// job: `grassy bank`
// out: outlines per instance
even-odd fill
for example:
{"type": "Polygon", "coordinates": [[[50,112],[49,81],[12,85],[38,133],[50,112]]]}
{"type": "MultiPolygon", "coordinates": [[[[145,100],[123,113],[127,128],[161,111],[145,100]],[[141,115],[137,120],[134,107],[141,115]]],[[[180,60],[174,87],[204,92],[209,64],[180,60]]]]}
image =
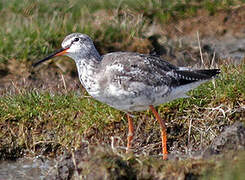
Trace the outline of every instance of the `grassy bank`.
{"type": "MultiPolygon", "coordinates": [[[[51,152],[77,148],[81,145],[82,140],[86,140],[90,143],[95,144],[99,142],[111,143],[111,136],[117,136],[122,137],[124,141],[120,145],[125,146],[127,127],[127,122],[124,113],[120,112],[98,102],[85,94],[79,95],[75,92],[63,93],[58,93],[41,92],[38,90],[31,90],[19,89],[19,93],[14,95],[6,94],[0,98],[0,128],[1,150],[2,156],[21,156],[24,152],[37,154],[45,150],[47,155],[51,152]]],[[[245,97],[245,67],[244,63],[237,67],[232,65],[225,64],[221,65],[222,73],[220,77],[214,83],[210,82],[204,85],[190,93],[193,98],[182,99],[160,106],[158,109],[162,117],[168,121],[169,139],[170,148],[175,141],[179,141],[179,146],[185,147],[191,144],[195,149],[199,149],[209,144],[214,137],[222,131],[222,127],[232,124],[236,121],[245,121],[244,112],[239,108],[244,107],[245,97]],[[188,134],[190,123],[192,127],[190,137],[188,134]]],[[[136,149],[142,147],[142,143],[147,145],[147,137],[153,134],[153,145],[159,141],[158,126],[151,113],[148,112],[146,117],[145,113],[138,113],[135,119],[135,123],[139,130],[136,141],[136,149]],[[139,143],[137,139],[141,139],[139,143]]],[[[155,148],[149,149],[149,153],[155,153],[159,151],[160,143],[155,148]]]]}

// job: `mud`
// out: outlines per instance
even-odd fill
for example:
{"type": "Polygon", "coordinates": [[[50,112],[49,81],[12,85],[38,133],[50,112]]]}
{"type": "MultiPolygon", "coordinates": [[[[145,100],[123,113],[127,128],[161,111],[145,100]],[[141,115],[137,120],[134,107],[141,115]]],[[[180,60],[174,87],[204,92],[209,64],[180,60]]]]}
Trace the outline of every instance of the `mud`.
{"type": "MultiPolygon", "coordinates": [[[[150,174],[153,172],[140,172],[144,169],[137,168],[140,162],[136,162],[139,156],[126,155],[118,148],[112,149],[106,146],[92,146],[85,143],[81,148],[72,153],[66,153],[54,159],[49,159],[45,156],[29,157],[22,158],[15,161],[5,161],[0,163],[0,179],[57,179],[61,180],[70,179],[79,179],[83,178],[90,179],[103,179],[107,176],[107,179],[133,179],[153,176],[157,177],[159,173],[165,173],[161,171],[155,174],[150,174]]],[[[210,159],[217,155],[228,154],[232,152],[245,151],[245,126],[241,123],[238,122],[226,128],[220,135],[215,138],[209,147],[198,152],[194,152],[190,154],[171,153],[169,156],[169,162],[188,159],[210,159]]],[[[202,177],[200,175],[196,175],[189,173],[184,174],[184,178],[188,178],[190,176],[194,178],[202,177]]],[[[156,162],[161,161],[161,157],[147,156],[156,162]]],[[[178,178],[174,176],[171,178],[178,178]]],[[[144,159],[142,156],[140,159],[144,159]]]]}
{"type": "MultiPolygon", "coordinates": [[[[123,157],[120,153],[120,151],[114,150],[114,152],[109,149],[105,147],[94,147],[84,146],[84,147],[72,154],[68,154],[64,156],[62,156],[58,162],[58,171],[56,175],[55,174],[55,179],[68,179],[72,176],[89,179],[102,179],[107,176],[110,179],[133,178],[131,179],[139,178],[143,178],[136,176],[143,173],[141,172],[136,172],[134,169],[133,165],[127,162],[127,157],[123,157]],[[114,162],[107,167],[108,160],[114,162]]],[[[225,129],[220,135],[215,138],[209,147],[198,152],[195,152],[188,155],[186,154],[173,154],[175,153],[169,155],[169,161],[175,161],[180,159],[182,160],[191,158],[192,159],[203,159],[201,158],[209,159],[216,155],[224,153],[229,153],[232,151],[238,151],[245,150],[245,126],[241,123],[237,122],[230,126],[225,128],[225,129]]],[[[154,157],[157,159],[161,159],[160,155],[159,157],[154,157]]],[[[128,159],[132,158],[129,155],[128,159]]],[[[188,174],[186,174],[187,179],[188,174]]]]}

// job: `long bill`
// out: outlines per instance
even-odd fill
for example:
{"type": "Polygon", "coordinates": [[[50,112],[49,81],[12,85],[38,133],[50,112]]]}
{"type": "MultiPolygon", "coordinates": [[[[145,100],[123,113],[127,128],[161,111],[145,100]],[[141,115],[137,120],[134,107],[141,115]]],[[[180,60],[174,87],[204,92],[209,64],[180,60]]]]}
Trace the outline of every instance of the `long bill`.
{"type": "Polygon", "coordinates": [[[58,50],[51,54],[45,58],[34,63],[32,66],[35,67],[40,64],[54,57],[63,55],[67,54],[67,50],[70,48],[62,48],[58,50]]]}

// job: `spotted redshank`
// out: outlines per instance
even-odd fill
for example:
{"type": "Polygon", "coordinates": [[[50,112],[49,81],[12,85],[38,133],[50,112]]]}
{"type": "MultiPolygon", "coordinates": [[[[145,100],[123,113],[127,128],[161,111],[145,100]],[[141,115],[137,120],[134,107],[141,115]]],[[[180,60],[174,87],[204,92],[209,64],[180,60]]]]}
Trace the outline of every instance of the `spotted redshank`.
{"type": "Polygon", "coordinates": [[[186,93],[203,83],[215,77],[220,73],[220,69],[199,70],[177,67],[165,61],[159,57],[151,55],[128,52],[114,52],[101,56],[96,49],[90,37],[84,34],[74,33],[67,36],[62,43],[62,48],[45,58],[33,64],[35,66],[56,56],[66,55],[74,60],[76,64],[80,81],[83,86],[92,97],[99,101],[119,110],[126,112],[128,121],[128,128],[127,151],[131,149],[134,132],[133,122],[129,112],[140,111],[150,109],[160,124],[161,131],[163,159],[167,159],[167,138],[165,121],[161,118],[154,107],[178,98],[186,97],[186,93]]]}

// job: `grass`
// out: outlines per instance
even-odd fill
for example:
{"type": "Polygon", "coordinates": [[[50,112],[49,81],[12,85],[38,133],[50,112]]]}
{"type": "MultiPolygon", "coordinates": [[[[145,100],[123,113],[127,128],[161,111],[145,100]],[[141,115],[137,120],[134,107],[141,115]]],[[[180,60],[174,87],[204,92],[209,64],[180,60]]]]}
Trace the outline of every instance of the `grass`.
{"type": "MultiPolygon", "coordinates": [[[[102,129],[109,123],[107,122],[115,116],[116,120],[120,113],[110,109],[104,105],[89,98],[83,98],[73,93],[57,95],[52,95],[49,93],[39,93],[34,91],[32,92],[25,92],[15,96],[7,96],[1,98],[1,130],[0,137],[9,143],[13,143],[12,140],[15,139],[16,146],[23,146],[30,151],[36,148],[35,144],[48,141],[56,142],[64,147],[72,148],[76,148],[81,140],[74,138],[75,137],[81,138],[84,132],[93,126],[102,129]],[[50,139],[50,133],[56,135],[50,139]],[[8,126],[7,131],[3,130],[8,126]],[[109,113],[111,117],[107,118],[109,113]],[[10,135],[13,137],[6,137],[10,135]]],[[[3,141],[1,144],[7,145],[3,141]]]]}
{"type": "MultiPolygon", "coordinates": [[[[110,144],[110,134],[122,137],[126,142],[127,123],[123,113],[113,109],[93,99],[85,94],[81,96],[74,92],[55,94],[33,90],[29,91],[22,89],[19,94],[13,95],[6,94],[0,98],[0,137],[2,146],[1,151],[5,153],[5,149],[13,150],[21,148],[27,152],[38,152],[42,148],[36,146],[44,145],[51,142],[60,145],[58,150],[78,148],[81,144],[82,139],[87,139],[92,144],[103,141],[110,144]],[[117,125],[117,131],[113,130],[117,125]]],[[[221,65],[222,73],[219,79],[215,80],[215,86],[210,82],[191,92],[192,98],[182,99],[160,106],[158,110],[163,118],[167,119],[168,124],[168,131],[170,131],[170,145],[179,138],[184,148],[189,142],[199,148],[208,145],[215,135],[220,133],[220,127],[229,125],[236,121],[245,121],[244,113],[238,109],[244,106],[245,98],[245,86],[243,82],[245,81],[245,65],[243,64],[237,67],[232,65],[221,65]],[[190,120],[192,120],[192,126],[191,137],[187,137],[188,133],[190,120]],[[196,145],[200,143],[200,140],[202,145],[196,145]]],[[[159,138],[157,132],[158,126],[151,113],[146,113],[151,119],[145,119],[144,129],[138,133],[139,138],[146,139],[145,134],[149,134],[155,129],[156,143],[159,138]]],[[[135,122],[137,127],[141,125],[136,120],[146,118],[144,113],[138,113],[135,122]]]]}
{"type": "Polygon", "coordinates": [[[133,46],[145,49],[142,42],[145,40],[144,33],[149,25],[155,22],[163,24],[170,21],[195,15],[198,10],[203,9],[213,14],[220,9],[228,9],[233,6],[245,2],[242,0],[211,1],[205,0],[198,2],[194,0],[174,1],[165,1],[155,0],[157,1],[139,0],[135,1],[131,0],[116,1],[112,0],[94,0],[90,1],[76,0],[67,2],[63,0],[56,1],[46,0],[42,1],[26,0],[21,3],[17,0],[9,1],[3,0],[0,4],[0,23],[2,28],[0,30],[0,63],[7,63],[12,59],[16,59],[23,62],[33,60],[41,54],[47,54],[58,47],[64,36],[72,32],[81,32],[89,35],[96,40],[95,44],[101,52],[105,52],[122,49],[127,50],[138,40],[139,42],[133,46]]]}

